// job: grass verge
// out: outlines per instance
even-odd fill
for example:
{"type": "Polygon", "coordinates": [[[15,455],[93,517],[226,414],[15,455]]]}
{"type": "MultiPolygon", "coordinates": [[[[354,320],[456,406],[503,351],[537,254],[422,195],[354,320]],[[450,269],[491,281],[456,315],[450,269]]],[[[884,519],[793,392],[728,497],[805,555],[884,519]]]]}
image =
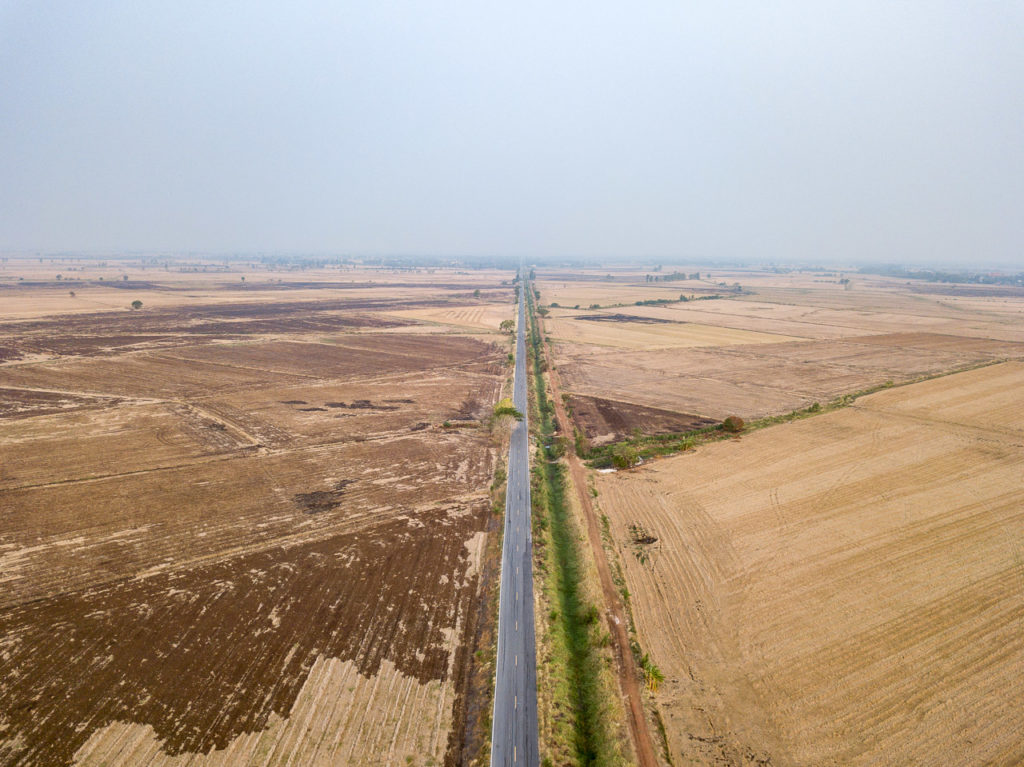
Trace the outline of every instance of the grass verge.
{"type": "Polygon", "coordinates": [[[531,483],[535,572],[541,591],[538,664],[539,712],[542,764],[624,765],[618,723],[613,720],[610,702],[615,695],[605,651],[611,640],[603,626],[600,609],[587,597],[583,584],[584,573],[580,537],[569,507],[567,471],[561,459],[564,449],[561,440],[555,436],[554,409],[547,395],[539,329],[536,323],[533,291],[527,291],[529,324],[528,358],[531,374],[531,427],[541,444],[531,471],[531,483]]]}

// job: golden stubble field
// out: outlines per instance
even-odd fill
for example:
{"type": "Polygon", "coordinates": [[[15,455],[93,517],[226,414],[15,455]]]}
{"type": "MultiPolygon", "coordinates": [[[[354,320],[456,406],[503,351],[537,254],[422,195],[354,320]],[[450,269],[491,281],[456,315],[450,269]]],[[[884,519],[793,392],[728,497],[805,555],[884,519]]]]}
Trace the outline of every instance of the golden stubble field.
{"type": "Polygon", "coordinates": [[[492,521],[490,487],[502,440],[487,431],[488,415],[506,383],[509,337],[485,325],[429,324],[393,315],[425,311],[494,317],[513,315],[510,274],[360,270],[357,287],[340,287],[335,274],[292,274],[263,293],[236,286],[240,276],[147,271],[147,283],[115,288],[93,285],[55,302],[53,285],[0,285],[12,298],[0,326],[0,765],[426,764],[458,759],[466,742],[467,670],[479,630],[482,555],[492,521]],[[143,309],[67,306],[91,291],[143,300],[143,309]]]}
{"type": "Polygon", "coordinates": [[[870,764],[1019,764],[1024,762],[1024,598],[1024,363],[1009,362],[880,392],[839,411],[765,429],[630,471],[596,477],[596,487],[624,568],[639,640],[666,677],[657,697],[675,764],[865,765],[870,764]]]}

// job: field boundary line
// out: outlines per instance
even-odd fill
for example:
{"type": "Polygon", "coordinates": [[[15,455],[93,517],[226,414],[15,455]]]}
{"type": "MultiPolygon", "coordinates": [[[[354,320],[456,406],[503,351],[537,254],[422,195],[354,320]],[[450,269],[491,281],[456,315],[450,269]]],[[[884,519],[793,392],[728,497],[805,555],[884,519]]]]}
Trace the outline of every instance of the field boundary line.
{"type": "Polygon", "coordinates": [[[876,408],[865,405],[851,404],[849,408],[864,413],[874,414],[880,416],[900,418],[931,426],[955,433],[964,431],[974,433],[978,436],[994,438],[993,441],[1002,442],[1002,438],[1017,440],[1024,438],[1024,430],[1012,431],[996,426],[982,426],[936,418],[930,418],[919,414],[883,408],[876,408]]]}
{"type": "MultiPolygon", "coordinates": [[[[708,443],[734,438],[763,429],[852,407],[858,399],[887,390],[909,386],[941,378],[1010,362],[1022,362],[1016,359],[1002,358],[978,362],[896,383],[889,381],[864,389],[842,394],[823,404],[815,402],[806,407],[777,415],[764,416],[746,423],[741,431],[733,433],[722,430],[721,426],[687,432],[622,440],[595,448],[587,460],[590,467],[598,468],[610,465],[612,451],[615,447],[624,445],[637,449],[639,457],[646,461],[669,458],[708,443]]],[[[864,412],[886,413],[886,411],[860,406],[864,412]]],[[[969,425],[935,421],[967,429],[969,425]]],[[[582,390],[580,394],[588,394],[588,390],[582,390]]],[[[1018,433],[1006,436],[1019,437],[1018,433]]]]}
{"type": "MultiPolygon", "coordinates": [[[[277,370],[270,368],[258,367],[206,359],[190,359],[186,357],[182,357],[172,354],[157,354],[151,356],[158,357],[162,357],[171,359],[188,364],[206,364],[235,369],[266,373],[283,376],[292,376],[300,378],[306,378],[314,380],[321,380],[320,377],[311,374],[277,370]]],[[[246,345],[257,346],[259,342],[255,341],[244,344],[246,345]]]]}

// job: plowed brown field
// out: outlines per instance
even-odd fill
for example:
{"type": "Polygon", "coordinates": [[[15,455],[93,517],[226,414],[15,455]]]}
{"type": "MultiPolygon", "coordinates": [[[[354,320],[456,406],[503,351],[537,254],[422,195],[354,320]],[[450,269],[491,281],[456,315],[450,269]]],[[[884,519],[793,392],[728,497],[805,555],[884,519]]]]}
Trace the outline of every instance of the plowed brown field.
{"type": "Polygon", "coordinates": [[[760,431],[629,472],[597,477],[600,501],[623,562],[639,639],[667,678],[657,696],[676,764],[868,765],[1024,764],[1024,598],[1024,484],[1024,363],[1006,363],[860,398],[853,407],[760,431]]]}
{"type": "MultiPolygon", "coordinates": [[[[422,335],[406,320],[371,313],[452,303],[469,312],[473,288],[491,289],[481,301],[511,300],[511,292],[479,278],[464,284],[442,271],[404,287],[373,271],[374,284],[349,301],[332,286],[301,285],[301,302],[279,287],[275,301],[247,300],[117,313],[97,311],[0,323],[0,346],[14,351],[0,367],[0,765],[162,765],[437,764],[462,758],[467,668],[479,630],[480,570],[490,515],[490,485],[498,454],[486,421],[506,379],[507,335],[451,328],[441,335],[422,335]]],[[[146,288],[182,298],[173,284],[146,288]]]]}
{"type": "Polygon", "coordinates": [[[639,430],[646,434],[665,434],[678,433],[713,425],[713,421],[694,416],[597,397],[574,395],[567,398],[567,403],[578,426],[594,446],[629,438],[639,430]]]}

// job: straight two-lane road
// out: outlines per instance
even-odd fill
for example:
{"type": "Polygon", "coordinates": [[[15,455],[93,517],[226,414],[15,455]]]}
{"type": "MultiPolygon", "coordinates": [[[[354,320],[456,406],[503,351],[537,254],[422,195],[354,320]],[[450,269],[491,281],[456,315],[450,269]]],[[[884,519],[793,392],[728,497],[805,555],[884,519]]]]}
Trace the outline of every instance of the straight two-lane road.
{"type": "Polygon", "coordinates": [[[532,552],[527,385],[525,331],[525,293],[529,285],[521,279],[513,393],[513,404],[525,417],[513,430],[510,442],[499,604],[497,664],[493,718],[491,767],[535,767],[539,764],[538,745],[536,668],[532,574],[532,552]]]}

